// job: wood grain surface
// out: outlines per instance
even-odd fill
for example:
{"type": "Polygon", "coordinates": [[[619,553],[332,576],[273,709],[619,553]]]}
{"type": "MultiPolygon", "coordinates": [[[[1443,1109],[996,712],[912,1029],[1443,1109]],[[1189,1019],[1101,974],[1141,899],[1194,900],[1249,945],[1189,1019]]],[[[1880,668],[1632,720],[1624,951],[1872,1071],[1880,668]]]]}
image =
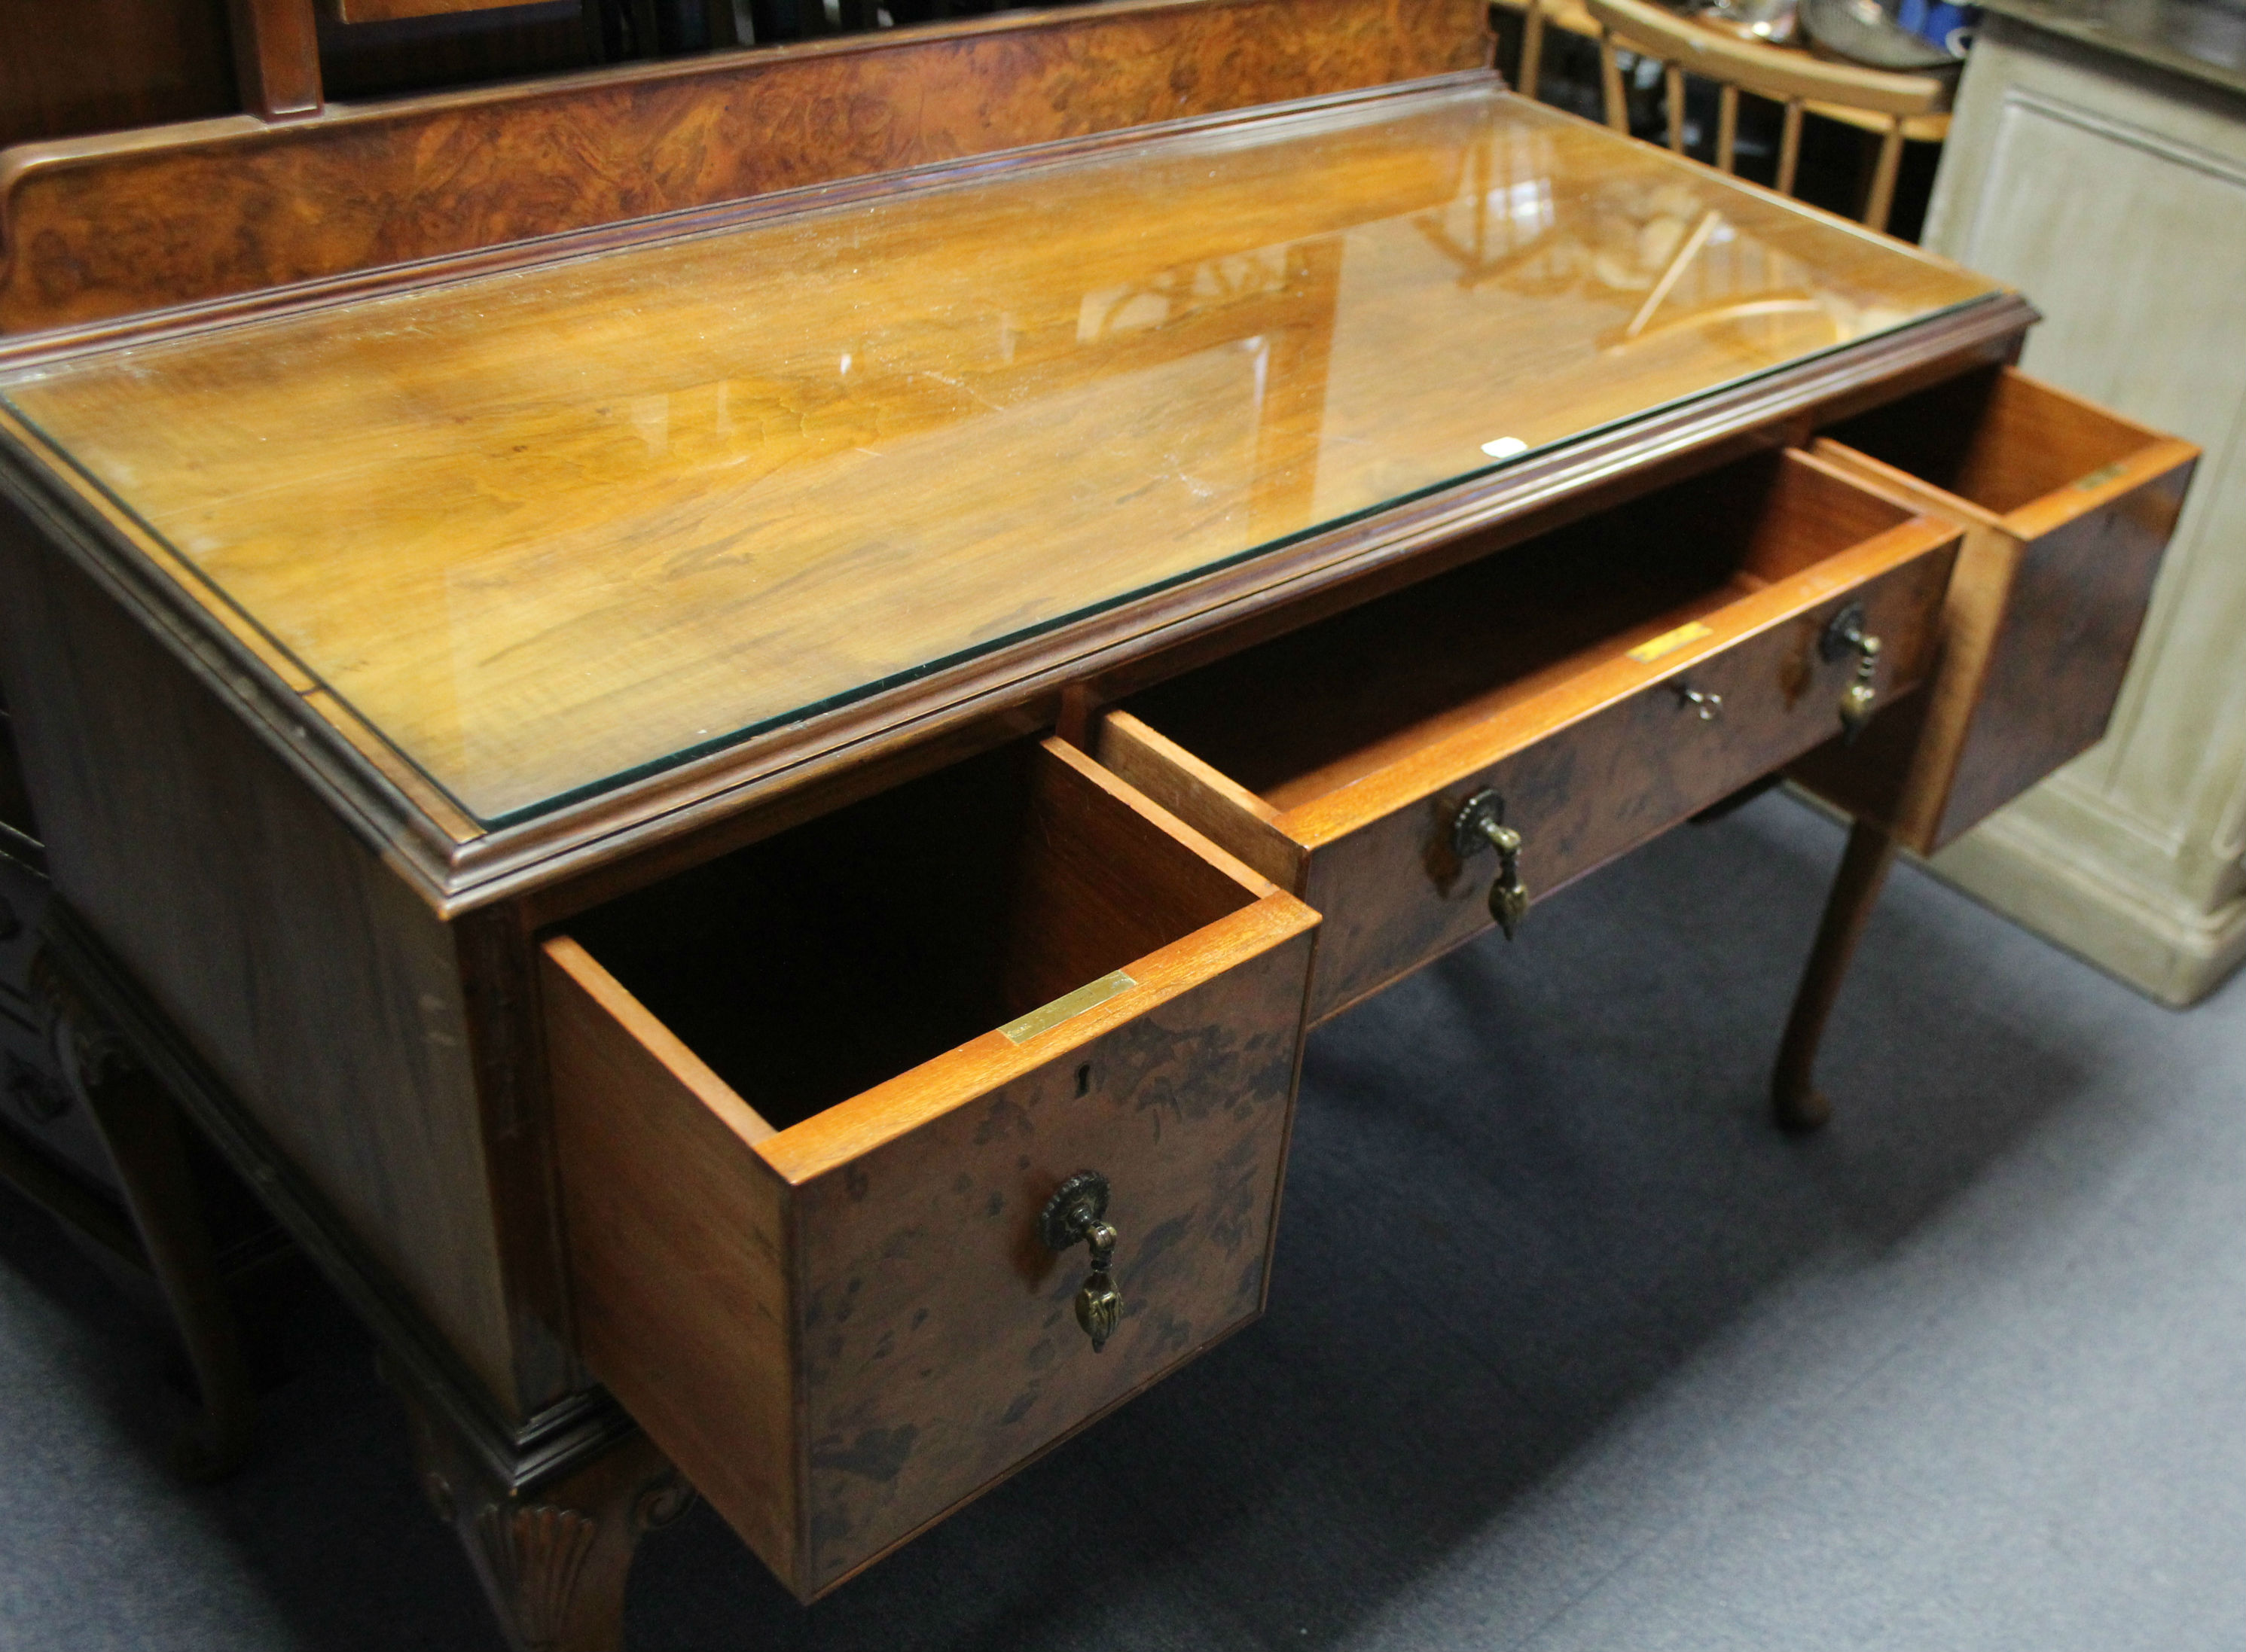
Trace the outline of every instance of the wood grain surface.
{"type": "MultiPolygon", "coordinates": [[[[1451,822],[1467,797],[1487,785],[1507,798],[1507,819],[1525,837],[1520,867],[1533,898],[1549,894],[1772,771],[1827,736],[1847,668],[1817,663],[1816,642],[1830,617],[1851,597],[1864,603],[1868,626],[1896,647],[1899,657],[1880,681],[1890,698],[1912,685],[1927,667],[1954,529],[1920,526],[1840,562],[1820,600],[1783,615],[1755,615],[1752,598],[1723,619],[1746,635],[1701,663],[1679,663],[1671,675],[1723,697],[1725,711],[1712,724],[1694,718],[1664,680],[1608,703],[1502,758],[1330,840],[1313,853],[1314,877],[1304,895],[1327,918],[1311,1019],[1326,1018],[1490,926],[1486,901],[1495,859],[1481,855],[1463,865],[1446,853],[1451,822]]],[[[1806,576],[1792,595],[1799,600],[1822,581],[1806,576]]],[[[1448,751],[1429,768],[1450,769],[1462,753],[1448,751]]]]}
{"type": "Polygon", "coordinates": [[[1925,671],[1957,529],[1855,486],[1820,461],[1792,452],[1734,465],[1409,588],[1137,697],[1104,728],[1098,750],[1133,774],[1156,769],[1178,747],[1197,760],[1174,780],[1148,782],[1245,859],[1279,836],[1299,846],[1296,888],[1325,919],[1312,990],[1311,1019],[1322,1019],[1483,928],[1494,855],[1460,865],[1450,848],[1450,823],[1467,795],[1494,785],[1526,840],[1521,867],[1533,894],[1546,894],[1811,748],[1825,737],[1854,662],[1824,662],[1814,646],[1826,619],[1855,595],[1887,645],[1878,684],[1892,698],[1925,671]],[[1679,701],[1679,683],[1722,697],[1721,715],[1704,722],[1679,701]]]}
{"type": "Polygon", "coordinates": [[[1474,0],[1126,0],[1120,4],[1030,13],[347,108],[276,128],[250,116],[16,149],[0,160],[0,331],[15,331],[146,309],[1098,132],[1484,66],[1487,24],[1474,0]]]}
{"type": "Polygon", "coordinates": [[[58,890],[192,1040],[195,1049],[507,1411],[522,1416],[552,1395],[553,1348],[522,1343],[504,1273],[459,957],[453,932],[112,598],[37,540],[14,507],[0,500],[0,670],[58,890]]]}
{"type": "Polygon", "coordinates": [[[626,898],[544,947],[557,1149],[581,1336],[588,1361],[789,1586],[810,1598],[1259,1311],[1292,1096],[1314,914],[1065,747],[1051,742],[986,758],[900,791],[866,818],[914,821],[923,842],[948,841],[944,812],[1002,844],[994,865],[934,865],[970,893],[959,929],[926,933],[903,911],[885,924],[830,912],[827,957],[774,889],[776,872],[826,887],[863,878],[861,820],[824,821],[743,853],[724,954],[684,930],[660,889],[626,898]],[[1126,1319],[1113,1344],[1095,1355],[1070,1314],[1084,1259],[1053,1255],[1035,1239],[1036,1214],[1061,1180],[1089,1166],[1111,1177],[1126,1319]],[[1043,1031],[1015,1037],[990,1027],[1038,995],[1060,996],[1120,966],[1133,984],[1043,1031]],[[786,978],[807,973],[814,990],[771,1004],[786,978]],[[690,978],[724,971],[705,999],[690,978]],[[715,1002],[732,1003],[732,1030],[711,1016],[715,1002]]]}
{"type": "Polygon", "coordinates": [[[306,0],[228,0],[236,85],[242,106],[263,121],[291,120],[316,115],[323,105],[321,68],[314,6],[306,0]]]}
{"type": "Polygon", "coordinates": [[[333,0],[335,15],[343,23],[354,24],[471,12],[487,11],[548,4],[550,0],[333,0]]]}
{"type": "Polygon", "coordinates": [[[548,941],[541,965],[560,1196],[568,1244],[575,1330],[585,1359],[640,1424],[713,1499],[746,1542],[785,1580],[797,1574],[800,1495],[795,1434],[795,1331],[786,1189],[750,1148],[771,1129],[571,939],[548,941]],[[721,1492],[704,1465],[722,1464],[721,1492]]]}
{"type": "MultiPolygon", "coordinates": [[[[230,63],[227,0],[82,0],[65,7],[43,0],[0,0],[0,146],[227,114],[236,109],[230,63]]],[[[4,232],[0,232],[0,256],[4,256],[4,232]]]]}
{"type": "Polygon", "coordinates": [[[1293,1098],[1310,935],[1296,935],[1093,1040],[1065,1040],[1036,1069],[812,1182],[800,1190],[810,1587],[821,1591],[1256,1315],[1262,1309],[1293,1098]],[[1086,1166],[1102,1171],[1116,1190],[1107,1217],[1121,1232],[1114,1276],[1125,1301],[1123,1323],[1106,1348],[1095,1353],[1070,1310],[1086,1269],[1081,1251],[1054,1256],[1035,1239],[1031,1225],[1059,1181],[1086,1166]]]}
{"type": "Polygon", "coordinates": [[[1303,887],[1307,853],[1278,823],[1283,812],[1198,756],[1154,729],[1129,711],[1118,707],[1100,714],[1092,744],[1100,764],[1186,822],[1222,842],[1282,888],[1303,887]]]}
{"type": "Polygon", "coordinates": [[[1699,24],[1643,0],[1585,0],[1589,15],[1624,48],[1683,68],[1688,74],[1739,86],[1762,98],[1780,102],[1820,100],[1894,116],[1917,115],[1944,105],[1949,87],[1938,78],[1882,71],[1780,48],[1725,32],[1720,24],[1699,24]]]}
{"type": "Polygon", "coordinates": [[[1838,425],[1816,450],[1868,484],[1965,526],[1965,540],[1945,604],[1943,658],[1934,681],[1912,706],[1873,728],[1856,749],[1815,751],[1796,766],[1796,778],[1853,813],[1891,829],[1902,846],[1931,854],[2102,737],[2149,603],[2152,586],[2199,452],[2007,368],[1965,377],[1838,425]]]}
{"type": "Polygon", "coordinates": [[[1489,442],[1543,446],[1988,292],[1980,280],[1508,95],[1466,90],[1147,143],[1125,153],[253,325],[15,375],[6,398],[167,540],[199,574],[477,819],[495,821],[733,739],[1486,466],[1489,442]],[[1686,227],[1713,208],[1724,221],[1640,334],[1623,335],[1686,227]]]}

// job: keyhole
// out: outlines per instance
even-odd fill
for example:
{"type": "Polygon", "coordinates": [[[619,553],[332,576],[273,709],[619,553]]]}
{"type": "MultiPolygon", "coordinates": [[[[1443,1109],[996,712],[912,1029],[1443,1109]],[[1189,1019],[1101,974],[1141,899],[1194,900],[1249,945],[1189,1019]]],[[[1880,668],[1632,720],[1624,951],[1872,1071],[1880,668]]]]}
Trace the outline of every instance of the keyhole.
{"type": "Polygon", "coordinates": [[[1092,1067],[1089,1063],[1079,1065],[1075,1076],[1075,1093],[1078,1098],[1087,1097],[1091,1086],[1092,1067]]]}

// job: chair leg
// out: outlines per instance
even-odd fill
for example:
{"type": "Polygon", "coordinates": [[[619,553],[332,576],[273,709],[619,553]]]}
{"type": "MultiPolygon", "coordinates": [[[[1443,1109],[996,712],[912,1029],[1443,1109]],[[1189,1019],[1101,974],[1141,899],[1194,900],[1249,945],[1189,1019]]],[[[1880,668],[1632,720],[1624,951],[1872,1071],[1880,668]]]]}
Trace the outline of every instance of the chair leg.
{"type": "Polygon", "coordinates": [[[1783,1129],[1797,1132],[1818,1129],[1829,1119],[1831,1105],[1814,1084],[1814,1066],[1821,1037],[1866,923],[1883,885],[1897,846],[1886,829],[1859,820],[1852,827],[1792,1010],[1776,1062],[1772,1096],[1775,1122],[1783,1129]]]}
{"type": "Polygon", "coordinates": [[[1874,231],[1886,232],[1894,200],[1904,139],[1902,119],[1897,117],[1882,137],[1863,221],[1874,231]]]}
{"type": "Polygon", "coordinates": [[[1798,167],[1804,111],[1802,99],[1795,99],[1787,101],[1785,107],[1781,142],[1774,186],[1779,194],[1791,196],[1793,193],[1798,167]]]}
{"type": "Polygon", "coordinates": [[[216,1479],[234,1472],[247,1456],[254,1427],[255,1399],[235,1323],[187,1159],[181,1118],[172,1097],[44,961],[35,969],[51,1013],[57,1050],[65,1078],[90,1116],[112,1159],[149,1266],[174,1316],[200,1391],[201,1415],[174,1441],[175,1466],[191,1479],[216,1479]]]}
{"type": "Polygon", "coordinates": [[[1600,45],[1602,80],[1607,123],[1611,129],[1628,135],[1630,129],[1629,115],[1616,48],[1610,35],[1602,34],[1600,45]]]}

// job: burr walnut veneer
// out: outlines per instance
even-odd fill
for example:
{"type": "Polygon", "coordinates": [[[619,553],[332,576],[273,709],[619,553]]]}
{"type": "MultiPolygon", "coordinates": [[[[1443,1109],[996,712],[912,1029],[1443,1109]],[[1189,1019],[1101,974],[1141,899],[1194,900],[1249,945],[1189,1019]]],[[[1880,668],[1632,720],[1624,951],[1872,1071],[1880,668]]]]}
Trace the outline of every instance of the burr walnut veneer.
{"type": "MultiPolygon", "coordinates": [[[[208,123],[0,156],[0,668],[58,895],[58,953],[380,1324],[420,1418],[431,1486],[523,1644],[609,1642],[631,1538],[677,1500],[599,1384],[807,1600],[1249,1320],[1264,1303],[1303,1030],[1458,942],[1536,897],[1793,763],[1871,822],[1925,836],[2028,784],[2102,723],[2191,454],[2011,374],[2027,305],[1968,271],[1506,92],[1487,71],[1480,6],[1460,0],[1136,1],[255,125],[208,123]],[[623,173],[583,121],[650,148],[623,173]]],[[[1868,848],[1835,901],[1789,1045],[1797,1123],[1816,1034],[1882,861],[1868,848]]]]}
{"type": "Polygon", "coordinates": [[[1955,526],[1853,486],[1815,459],[1789,452],[1746,459],[1354,609],[1153,689],[1106,719],[1097,749],[1102,762],[1293,889],[1325,916],[1309,1004],[1313,1022],[1331,1015],[1487,928],[1488,857],[1460,856],[1449,827],[1469,796],[1494,787],[1523,840],[1519,869],[1536,894],[1547,894],[1831,738],[1839,695],[1854,679],[1858,659],[1821,646],[1834,618],[1851,607],[1882,641],[1875,690],[1893,696],[1916,686],[1933,653],[1935,617],[1958,535],[1955,526]]]}
{"type": "Polygon", "coordinates": [[[1944,617],[1948,653],[1936,689],[1868,732],[1857,752],[1822,754],[1800,776],[1855,814],[1895,827],[1906,847],[1930,854],[2096,741],[2103,732],[2197,457],[2192,445],[2146,429],[2004,367],[1968,375],[1841,424],[1819,440],[1815,451],[1849,472],[1964,525],[1967,532],[1944,617]]]}

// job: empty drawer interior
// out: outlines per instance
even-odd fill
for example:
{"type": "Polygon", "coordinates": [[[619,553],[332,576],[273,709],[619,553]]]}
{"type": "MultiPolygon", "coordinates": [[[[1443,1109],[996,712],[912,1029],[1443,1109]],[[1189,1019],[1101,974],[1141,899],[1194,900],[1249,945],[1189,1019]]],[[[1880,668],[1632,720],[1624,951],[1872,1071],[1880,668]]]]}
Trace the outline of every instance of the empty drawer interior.
{"type": "Polygon", "coordinates": [[[1996,516],[2004,515],[2054,493],[2099,477],[2160,439],[2145,430],[2005,368],[1991,368],[1943,383],[1828,428],[1821,434],[1930,484],[1996,516]]]}
{"type": "Polygon", "coordinates": [[[1077,990],[1255,901],[1256,895],[1039,744],[1003,748],[783,833],[582,915],[570,925],[575,939],[776,1131],[1077,990]]]}
{"type": "Polygon", "coordinates": [[[1731,466],[1468,564],[1154,688],[1126,702],[1127,710],[1282,812],[1340,789],[1431,743],[1796,574],[1909,518],[1909,511],[1776,452],[1731,466]]]}

